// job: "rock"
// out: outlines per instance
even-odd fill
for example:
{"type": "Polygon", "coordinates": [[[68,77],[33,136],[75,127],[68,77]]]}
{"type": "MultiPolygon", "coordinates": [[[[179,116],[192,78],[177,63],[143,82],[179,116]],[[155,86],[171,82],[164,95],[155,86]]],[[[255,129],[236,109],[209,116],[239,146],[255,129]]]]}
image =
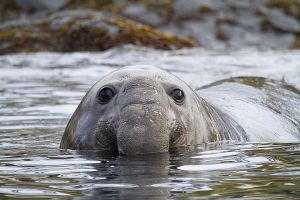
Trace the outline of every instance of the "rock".
{"type": "Polygon", "coordinates": [[[139,24],[121,17],[113,16],[109,13],[104,11],[99,12],[88,10],[64,11],[54,13],[47,18],[36,20],[14,21],[0,26],[0,54],[23,51],[60,51],[64,52],[73,51],[99,51],[123,44],[129,43],[149,47],[161,49],[176,49],[186,47],[198,46],[198,42],[190,38],[182,38],[172,35],[163,33],[145,25],[139,24]]]}
{"type": "Polygon", "coordinates": [[[290,47],[290,48],[295,49],[300,49],[300,35],[298,35],[298,36],[294,42],[290,47]]]}
{"type": "Polygon", "coordinates": [[[267,5],[268,7],[281,9],[283,11],[288,15],[294,17],[298,19],[300,19],[300,1],[298,0],[269,0],[267,3],[267,5]]]}
{"type": "Polygon", "coordinates": [[[42,50],[53,51],[86,51],[104,50],[120,44],[128,43],[162,49],[173,49],[196,46],[200,44],[205,48],[219,49],[230,48],[258,47],[279,49],[294,48],[298,47],[296,38],[299,38],[300,26],[300,0],[255,0],[233,1],[221,0],[217,1],[201,0],[192,0],[188,2],[183,0],[163,0],[159,1],[145,0],[103,0],[99,1],[93,0],[55,0],[51,1],[35,0],[1,0],[0,5],[0,27],[4,27],[0,32],[0,53],[5,53],[23,51],[38,51],[42,50]],[[105,20],[99,15],[106,14],[105,20]],[[57,30],[56,26],[65,28],[57,30]],[[56,20],[54,16],[60,16],[56,20]]]}
{"type": "Polygon", "coordinates": [[[262,25],[265,29],[266,26],[273,28],[278,31],[283,32],[299,33],[300,31],[300,22],[294,18],[291,17],[282,12],[278,9],[272,9],[268,14],[262,21],[262,25]]]}

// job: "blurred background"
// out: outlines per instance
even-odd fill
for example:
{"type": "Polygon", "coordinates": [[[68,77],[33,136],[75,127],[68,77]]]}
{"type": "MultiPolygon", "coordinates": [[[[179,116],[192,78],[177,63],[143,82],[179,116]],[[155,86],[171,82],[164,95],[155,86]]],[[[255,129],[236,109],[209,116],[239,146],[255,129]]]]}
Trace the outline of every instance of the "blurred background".
{"type": "Polygon", "coordinates": [[[17,52],[56,51],[64,52],[77,51],[94,51],[105,50],[123,44],[132,44],[160,49],[177,49],[198,46],[210,49],[239,49],[245,47],[253,47],[261,49],[289,49],[300,48],[300,0],[245,0],[241,1],[221,0],[124,0],[53,0],[49,1],[41,0],[1,0],[0,5],[0,54],[17,52]]]}

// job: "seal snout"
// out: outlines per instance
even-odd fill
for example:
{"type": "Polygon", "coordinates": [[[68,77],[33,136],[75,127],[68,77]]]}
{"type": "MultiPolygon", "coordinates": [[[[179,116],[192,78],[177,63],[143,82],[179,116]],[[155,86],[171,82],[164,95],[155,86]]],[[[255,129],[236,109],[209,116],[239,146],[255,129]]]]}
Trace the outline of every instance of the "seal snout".
{"type": "Polygon", "coordinates": [[[123,92],[125,92],[131,89],[138,88],[152,89],[156,89],[156,88],[155,84],[151,84],[146,82],[139,82],[135,83],[134,81],[134,83],[130,82],[128,85],[127,83],[123,90],[125,91],[123,92]]]}
{"type": "Polygon", "coordinates": [[[167,117],[167,104],[168,100],[161,84],[149,78],[139,77],[130,80],[124,84],[118,97],[118,101],[120,116],[120,120],[119,127],[117,131],[117,138],[119,151],[124,154],[137,154],[161,152],[168,151],[169,145],[169,135],[167,125],[168,118],[167,117]]]}
{"type": "Polygon", "coordinates": [[[133,105],[142,105],[153,104],[153,105],[161,103],[163,95],[164,92],[162,87],[159,83],[152,79],[144,77],[138,77],[132,79],[125,83],[124,84],[119,95],[119,98],[118,103],[119,101],[120,111],[121,111],[128,106],[133,105]]]}

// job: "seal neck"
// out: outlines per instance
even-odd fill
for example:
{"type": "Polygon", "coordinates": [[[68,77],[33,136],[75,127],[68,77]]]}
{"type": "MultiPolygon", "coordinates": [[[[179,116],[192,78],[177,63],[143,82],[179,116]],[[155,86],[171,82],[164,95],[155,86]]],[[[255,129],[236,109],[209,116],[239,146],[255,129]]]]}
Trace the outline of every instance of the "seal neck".
{"type": "Polygon", "coordinates": [[[248,139],[246,133],[242,127],[234,120],[228,115],[207,102],[204,99],[200,98],[200,112],[202,116],[201,117],[203,127],[201,128],[204,132],[203,137],[203,142],[213,142],[225,140],[236,141],[247,141],[248,139]]]}

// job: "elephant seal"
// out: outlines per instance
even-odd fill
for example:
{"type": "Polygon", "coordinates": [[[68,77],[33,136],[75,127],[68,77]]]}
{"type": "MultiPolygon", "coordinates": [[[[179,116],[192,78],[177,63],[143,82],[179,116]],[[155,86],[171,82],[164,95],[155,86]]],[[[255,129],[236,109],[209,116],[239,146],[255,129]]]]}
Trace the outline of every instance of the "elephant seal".
{"type": "Polygon", "coordinates": [[[177,147],[216,141],[226,140],[258,142],[294,142],[300,140],[300,92],[296,89],[283,83],[256,77],[240,77],[223,80],[195,90],[191,89],[187,84],[175,76],[163,70],[148,66],[132,66],[119,69],[111,73],[98,82],[87,92],[68,123],[61,141],[60,148],[69,149],[111,151],[117,151],[122,154],[140,154],[166,152],[177,147]]]}

